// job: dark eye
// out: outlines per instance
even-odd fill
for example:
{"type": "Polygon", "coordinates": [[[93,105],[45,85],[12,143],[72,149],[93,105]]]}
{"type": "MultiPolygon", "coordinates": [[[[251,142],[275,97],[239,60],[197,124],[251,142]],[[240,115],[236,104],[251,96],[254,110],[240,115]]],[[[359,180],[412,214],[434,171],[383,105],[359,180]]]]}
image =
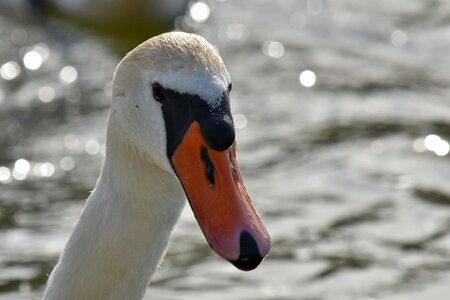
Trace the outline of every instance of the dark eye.
{"type": "Polygon", "coordinates": [[[232,83],[230,83],[228,87],[228,92],[231,92],[232,88],[232,83]]]}
{"type": "Polygon", "coordinates": [[[165,97],[164,96],[164,90],[162,86],[158,83],[157,84],[156,82],[152,84],[153,96],[155,100],[159,102],[163,102],[165,97]]]}

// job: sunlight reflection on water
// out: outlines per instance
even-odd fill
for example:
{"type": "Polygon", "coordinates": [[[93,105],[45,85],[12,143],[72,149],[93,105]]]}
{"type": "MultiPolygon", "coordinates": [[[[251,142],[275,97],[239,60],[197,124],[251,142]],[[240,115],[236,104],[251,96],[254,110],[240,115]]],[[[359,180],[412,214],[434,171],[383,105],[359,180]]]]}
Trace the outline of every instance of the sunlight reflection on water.
{"type": "Polygon", "coordinates": [[[40,163],[36,163],[33,169],[35,175],[41,177],[51,177],[55,172],[55,167],[52,163],[48,162],[44,162],[40,163]]]}
{"type": "Polygon", "coordinates": [[[72,149],[77,147],[79,145],[79,141],[78,137],[74,134],[67,134],[64,138],[64,144],[68,149],[72,149]]]}
{"type": "Polygon", "coordinates": [[[394,45],[396,47],[402,47],[406,45],[408,41],[408,37],[404,31],[400,30],[396,30],[391,34],[391,38],[390,38],[392,45],[394,45]]]}
{"type": "MultiPolygon", "coordinates": [[[[432,20],[446,20],[447,4],[442,1],[434,6],[403,1],[393,10],[380,2],[306,0],[302,1],[205,1],[191,1],[187,13],[177,19],[176,28],[199,32],[218,47],[236,86],[232,94],[233,119],[239,136],[239,158],[249,192],[273,237],[273,252],[255,272],[240,274],[213,257],[191,214],[185,212],[174,232],[168,256],[145,297],[167,299],[221,299],[225,297],[240,299],[385,299],[384,293],[411,293],[408,287],[417,283],[425,290],[440,283],[428,280],[448,271],[449,240],[447,222],[449,217],[448,168],[449,139],[448,110],[447,45],[437,33],[446,32],[446,24],[432,20]]],[[[0,282],[1,296],[20,293],[26,299],[39,299],[46,280],[66,240],[97,177],[106,148],[103,137],[111,96],[113,70],[120,57],[109,52],[96,38],[85,38],[83,31],[65,41],[52,31],[12,22],[7,29],[0,29],[10,50],[0,61],[1,148],[0,153],[0,236],[4,242],[0,249],[0,267],[6,283],[0,282]]],[[[413,295],[404,299],[436,299],[413,295]]]]}
{"type": "Polygon", "coordinates": [[[238,129],[242,129],[246,127],[247,125],[247,119],[245,115],[243,114],[238,113],[234,115],[233,114],[233,119],[235,127],[238,129]]]}
{"type": "Polygon", "coordinates": [[[269,40],[269,41],[264,42],[263,47],[263,53],[267,56],[274,58],[280,58],[283,56],[284,52],[284,45],[281,43],[277,41],[273,41],[269,40]]]}
{"type": "Polygon", "coordinates": [[[302,71],[299,77],[299,80],[302,86],[303,85],[305,87],[313,87],[316,82],[316,76],[314,72],[310,70],[306,70],[302,71]]]}
{"type": "Polygon", "coordinates": [[[5,184],[10,182],[12,178],[12,175],[10,169],[4,166],[1,166],[0,169],[0,182],[5,183],[5,184]]]}
{"type": "Polygon", "coordinates": [[[88,140],[85,145],[85,150],[87,153],[91,155],[95,155],[99,153],[100,149],[100,144],[95,140],[88,140]]]}
{"type": "Polygon", "coordinates": [[[40,68],[43,62],[43,59],[41,55],[36,51],[33,50],[26,53],[23,58],[23,62],[25,67],[30,70],[36,70],[40,68]]]}
{"type": "Polygon", "coordinates": [[[14,169],[17,173],[26,175],[30,170],[30,165],[29,161],[26,160],[21,158],[16,161],[14,165],[14,169]]]}
{"type": "Polygon", "coordinates": [[[52,102],[55,98],[55,91],[52,87],[46,86],[44,86],[40,88],[38,92],[38,97],[42,102],[47,103],[52,102]]]}
{"type": "Polygon", "coordinates": [[[61,159],[59,164],[60,168],[66,171],[70,171],[71,170],[75,167],[76,163],[75,159],[73,157],[69,156],[66,156],[61,159]]]}
{"type": "MultiPolygon", "coordinates": [[[[31,175],[42,177],[50,177],[54,175],[56,171],[55,167],[52,163],[48,162],[31,162],[25,159],[21,158],[16,161],[11,171],[8,167],[4,166],[0,167],[0,182],[4,184],[8,184],[14,179],[18,181],[22,181],[26,179],[31,175]]],[[[75,163],[72,158],[72,160],[64,162],[62,169],[66,170],[70,170],[74,168],[75,163]]]]}
{"type": "Polygon", "coordinates": [[[17,62],[13,61],[9,61],[1,66],[0,69],[0,76],[6,80],[12,80],[16,78],[20,75],[21,71],[20,65],[17,62]]]}
{"type": "Polygon", "coordinates": [[[245,30],[245,26],[239,23],[234,22],[230,24],[225,27],[225,32],[223,35],[223,30],[219,32],[219,37],[222,37],[223,40],[240,40],[244,38],[245,36],[246,31],[245,30]]]}
{"type": "Polygon", "coordinates": [[[203,23],[207,21],[210,15],[210,8],[208,4],[204,2],[198,1],[200,2],[195,2],[190,6],[189,11],[190,16],[194,21],[199,23],[203,23]]]}
{"type": "Polygon", "coordinates": [[[78,73],[76,69],[72,66],[64,66],[66,67],[62,68],[59,74],[59,79],[60,77],[61,82],[69,84],[75,82],[78,76],[78,73]]]}
{"type": "Polygon", "coordinates": [[[431,135],[426,136],[424,140],[424,145],[426,149],[435,153],[436,155],[441,156],[445,156],[449,153],[450,149],[450,146],[448,142],[444,140],[439,136],[434,134],[429,134],[431,135]]]}

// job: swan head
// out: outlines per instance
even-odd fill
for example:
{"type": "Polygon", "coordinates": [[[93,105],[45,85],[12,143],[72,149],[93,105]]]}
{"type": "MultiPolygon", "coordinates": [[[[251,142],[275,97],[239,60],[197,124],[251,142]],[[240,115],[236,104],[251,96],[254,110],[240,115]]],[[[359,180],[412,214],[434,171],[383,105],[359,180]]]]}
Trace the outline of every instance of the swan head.
{"type": "Polygon", "coordinates": [[[154,37],[146,41],[127,54],[119,64],[114,75],[111,117],[120,129],[119,137],[142,155],[146,160],[155,164],[165,171],[173,174],[181,183],[198,222],[211,247],[220,255],[242,270],[253,270],[270,251],[270,237],[252,205],[244,186],[236,160],[235,132],[230,108],[231,79],[219,54],[205,39],[197,35],[179,32],[171,32],[154,37]]]}

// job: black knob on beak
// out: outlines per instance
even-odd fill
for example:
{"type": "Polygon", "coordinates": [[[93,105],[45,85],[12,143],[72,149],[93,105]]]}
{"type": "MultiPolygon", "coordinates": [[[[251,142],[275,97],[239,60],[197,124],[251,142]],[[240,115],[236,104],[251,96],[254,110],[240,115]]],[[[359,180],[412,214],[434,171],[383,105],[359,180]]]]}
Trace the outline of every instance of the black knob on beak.
{"type": "Polygon", "coordinates": [[[214,150],[219,151],[223,151],[227,149],[234,143],[235,139],[235,131],[232,119],[227,113],[219,118],[215,117],[210,117],[201,121],[200,120],[200,125],[203,137],[208,146],[214,150]]]}

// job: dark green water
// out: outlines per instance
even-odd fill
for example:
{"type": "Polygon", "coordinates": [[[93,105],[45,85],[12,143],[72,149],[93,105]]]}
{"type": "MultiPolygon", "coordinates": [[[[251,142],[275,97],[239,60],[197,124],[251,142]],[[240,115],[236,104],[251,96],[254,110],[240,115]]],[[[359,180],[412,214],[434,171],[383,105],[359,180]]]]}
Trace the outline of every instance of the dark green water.
{"type": "MultiPolygon", "coordinates": [[[[450,293],[450,166],[448,151],[450,135],[449,77],[450,61],[450,6],[446,2],[432,1],[306,1],[228,1],[209,2],[210,14],[204,23],[194,22],[206,16],[191,11],[191,18],[177,18],[176,25],[202,34],[217,46],[233,79],[232,108],[238,130],[239,160],[247,187],[273,238],[273,250],[267,260],[253,273],[241,273],[212,253],[200,232],[190,211],[185,210],[172,238],[167,257],[148,290],[147,299],[320,299],[447,300],[450,293]]],[[[67,24],[43,26],[0,14],[0,68],[11,61],[0,77],[0,286],[0,299],[40,299],[46,280],[74,225],[89,191],[93,188],[101,163],[112,73],[120,57],[114,43],[67,24]],[[34,51],[42,58],[41,65],[35,70],[26,69],[37,65],[31,54],[25,64],[25,54],[34,51]],[[19,75],[7,81],[18,65],[19,75]]]]}

